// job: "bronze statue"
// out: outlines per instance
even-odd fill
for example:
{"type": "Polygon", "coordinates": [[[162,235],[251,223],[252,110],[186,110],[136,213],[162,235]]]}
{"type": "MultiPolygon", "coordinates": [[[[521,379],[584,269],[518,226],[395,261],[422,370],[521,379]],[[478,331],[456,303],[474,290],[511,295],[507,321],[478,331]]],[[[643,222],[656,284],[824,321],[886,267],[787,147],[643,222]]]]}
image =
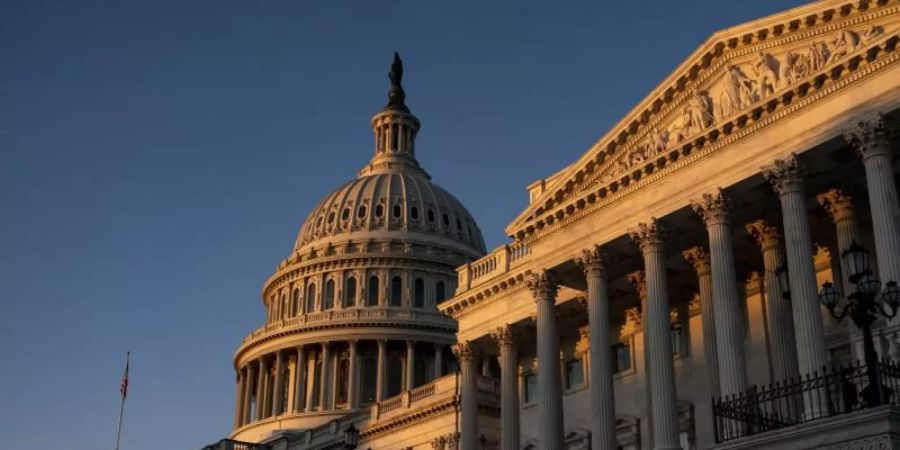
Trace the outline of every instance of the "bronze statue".
{"type": "Polygon", "coordinates": [[[395,52],[391,69],[388,75],[391,85],[388,96],[388,104],[382,109],[387,110],[400,110],[405,112],[409,112],[408,108],[405,104],[405,93],[402,87],[403,66],[402,61],[397,52],[395,52]]]}

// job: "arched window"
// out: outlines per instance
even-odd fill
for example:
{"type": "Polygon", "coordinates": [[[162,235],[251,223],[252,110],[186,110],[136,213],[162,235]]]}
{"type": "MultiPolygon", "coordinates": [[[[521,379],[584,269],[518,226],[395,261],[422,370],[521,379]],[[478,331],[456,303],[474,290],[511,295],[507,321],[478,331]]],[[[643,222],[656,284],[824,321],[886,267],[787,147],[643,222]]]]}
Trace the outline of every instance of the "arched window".
{"type": "Polygon", "coordinates": [[[417,278],[414,283],[414,301],[413,306],[417,308],[423,308],[425,301],[425,293],[424,282],[422,278],[417,278]]]}
{"type": "Polygon", "coordinates": [[[396,203],[393,207],[392,214],[394,218],[400,218],[402,214],[402,209],[400,205],[396,203]]]}
{"type": "Polygon", "coordinates": [[[418,220],[419,218],[419,212],[417,207],[413,206],[410,211],[411,218],[414,220],[418,220]]]}
{"type": "Polygon", "coordinates": [[[402,306],[402,279],[398,276],[392,277],[391,283],[390,306],[402,306]]]}
{"type": "Polygon", "coordinates": [[[305,313],[310,313],[314,312],[315,308],[316,296],[316,288],[314,284],[310,284],[307,291],[305,313]]]}
{"type": "Polygon", "coordinates": [[[344,294],[344,307],[351,307],[355,306],[356,302],[356,281],[354,277],[347,278],[344,294]]]}
{"type": "Polygon", "coordinates": [[[329,310],[334,307],[335,295],[335,284],[333,280],[328,280],[325,287],[322,310],[329,310]]]}
{"type": "Polygon", "coordinates": [[[293,293],[292,304],[293,302],[292,309],[292,315],[297,315],[300,311],[301,306],[300,299],[300,289],[294,289],[293,293]]]}
{"type": "Polygon", "coordinates": [[[357,217],[361,219],[365,217],[366,216],[367,210],[366,206],[362,205],[358,207],[357,213],[357,217]]]}
{"type": "Polygon", "coordinates": [[[443,301],[446,297],[446,290],[445,285],[443,281],[438,281],[436,285],[436,303],[439,303],[443,301]]]}
{"type": "Polygon", "coordinates": [[[378,306],[379,288],[379,280],[377,276],[371,276],[368,284],[367,291],[366,306],[378,306]]]}
{"type": "Polygon", "coordinates": [[[384,207],[382,204],[378,204],[377,206],[376,204],[375,213],[376,217],[380,218],[383,217],[384,213],[384,207]]]}

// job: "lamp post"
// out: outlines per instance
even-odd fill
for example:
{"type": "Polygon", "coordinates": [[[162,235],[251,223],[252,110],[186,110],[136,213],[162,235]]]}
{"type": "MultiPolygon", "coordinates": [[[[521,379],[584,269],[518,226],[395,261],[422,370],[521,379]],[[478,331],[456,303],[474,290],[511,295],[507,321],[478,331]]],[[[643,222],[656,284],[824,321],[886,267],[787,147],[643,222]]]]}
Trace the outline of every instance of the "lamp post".
{"type": "Polygon", "coordinates": [[[873,274],[869,265],[869,252],[854,240],[848,249],[844,250],[841,255],[843,265],[850,273],[848,279],[857,289],[846,297],[847,302],[839,308],[840,295],[831,282],[824,283],[819,293],[819,299],[835,319],[839,321],[849,316],[856,326],[862,330],[864,342],[864,356],[869,387],[863,390],[863,397],[869,407],[880,406],[884,401],[882,382],[879,374],[878,357],[875,350],[871,327],[878,315],[890,318],[895,316],[900,305],[900,289],[895,281],[888,281],[881,291],[881,283],[873,274]],[[882,302],[876,301],[880,290],[882,302]],[[889,310],[885,309],[882,303],[888,306],[889,310]]]}
{"type": "Polygon", "coordinates": [[[351,423],[344,431],[344,448],[348,450],[356,450],[359,443],[359,430],[351,423]]]}

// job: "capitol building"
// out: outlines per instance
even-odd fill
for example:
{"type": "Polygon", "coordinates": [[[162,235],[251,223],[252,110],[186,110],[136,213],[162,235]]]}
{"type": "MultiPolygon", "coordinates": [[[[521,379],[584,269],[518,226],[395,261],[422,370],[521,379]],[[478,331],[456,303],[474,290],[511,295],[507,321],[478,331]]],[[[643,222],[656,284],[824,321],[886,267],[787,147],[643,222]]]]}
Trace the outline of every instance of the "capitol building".
{"type": "Polygon", "coordinates": [[[266,321],[242,340],[232,359],[236,375],[233,432],[207,450],[487,450],[900,449],[900,364],[900,316],[894,318],[900,298],[900,206],[897,182],[900,120],[900,0],[823,0],[716,32],[689,56],[576,160],[526,187],[529,203],[504,229],[510,242],[488,252],[476,220],[452,194],[435,183],[416,159],[420,122],[405,102],[402,61],[394,55],[387,104],[372,117],[373,155],[356,176],[322,199],[306,218],[289,253],[262,287],[266,321]]]}

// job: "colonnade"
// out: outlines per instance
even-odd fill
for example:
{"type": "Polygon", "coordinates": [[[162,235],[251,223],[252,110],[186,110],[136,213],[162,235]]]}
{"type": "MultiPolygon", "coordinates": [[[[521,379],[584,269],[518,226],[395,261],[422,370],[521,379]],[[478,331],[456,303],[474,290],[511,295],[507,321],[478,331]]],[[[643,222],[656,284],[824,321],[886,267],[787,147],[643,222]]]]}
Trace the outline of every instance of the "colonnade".
{"type": "Polygon", "coordinates": [[[351,339],[300,345],[268,353],[245,364],[237,372],[237,391],[234,423],[236,428],[255,422],[282,415],[323,412],[338,410],[353,410],[370,403],[380,401],[443,375],[445,370],[444,344],[435,342],[399,341],[384,339],[363,340],[351,339]],[[365,360],[374,361],[374,367],[366,367],[365,360]],[[389,365],[396,369],[390,370],[389,365]]]}
{"type": "MultiPolygon", "coordinates": [[[[783,222],[781,228],[760,218],[744,226],[758,244],[764,264],[773,382],[817,371],[827,364],[824,330],[818,297],[805,190],[806,173],[799,158],[793,154],[762,169],[761,174],[777,195],[783,222]],[[786,260],[789,286],[779,286],[777,274],[786,260]]],[[[732,395],[748,389],[747,360],[744,350],[743,302],[739,294],[733,244],[734,217],[728,192],[716,188],[690,205],[706,227],[709,245],[684,250],[683,255],[697,276],[702,315],[703,342],[710,390],[716,396],[732,395]]],[[[651,218],[635,226],[629,234],[642,255],[647,290],[642,322],[646,343],[644,357],[650,397],[651,447],[656,450],[679,449],[678,413],[669,318],[670,311],[666,261],[666,231],[659,219],[651,218]]],[[[576,262],[582,268],[587,284],[586,301],[590,335],[590,362],[589,383],[592,450],[616,450],[615,408],[609,286],[602,244],[585,249],[576,262]]],[[[900,209],[884,123],[881,117],[862,124],[844,136],[864,162],[879,274],[882,281],[900,280],[900,209]]],[[[559,450],[565,448],[558,333],[555,312],[557,285],[552,270],[537,270],[527,282],[535,303],[538,402],[540,449],[559,450]]],[[[518,337],[514,326],[504,325],[493,335],[500,354],[501,378],[501,449],[520,449],[518,368],[516,364],[518,337]]],[[[462,448],[477,448],[478,426],[477,416],[476,357],[478,351],[471,342],[460,342],[455,348],[461,367],[462,413],[461,422],[462,448]]],[[[828,191],[817,198],[834,220],[836,239],[841,251],[859,234],[849,197],[838,191],[828,191]]],[[[819,414],[809,404],[803,414],[819,414]]]]}

